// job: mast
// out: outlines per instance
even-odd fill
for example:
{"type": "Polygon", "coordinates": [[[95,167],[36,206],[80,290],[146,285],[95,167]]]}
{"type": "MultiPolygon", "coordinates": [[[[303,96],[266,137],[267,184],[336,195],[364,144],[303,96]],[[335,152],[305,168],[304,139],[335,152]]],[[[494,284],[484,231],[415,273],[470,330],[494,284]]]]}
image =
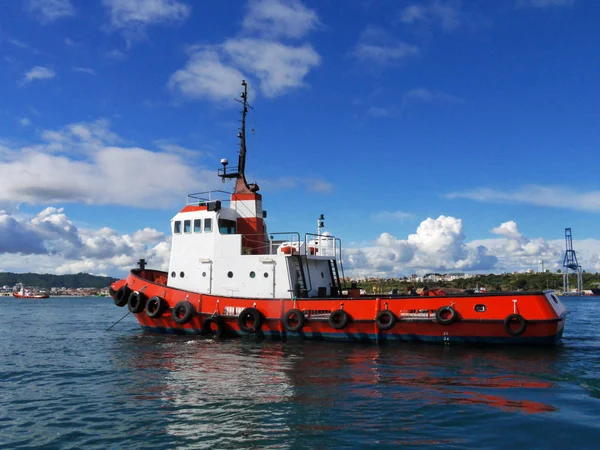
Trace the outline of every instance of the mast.
{"type": "Polygon", "coordinates": [[[227,172],[228,159],[222,159],[223,169],[219,169],[218,175],[224,180],[228,178],[236,178],[236,184],[234,193],[256,193],[259,189],[258,184],[248,184],[245,177],[245,169],[247,148],[246,141],[246,118],[249,108],[253,109],[251,105],[248,102],[248,86],[246,81],[243,79],[241,84],[244,88],[244,90],[240,96],[242,100],[236,99],[234,100],[242,104],[242,111],[241,128],[237,135],[240,140],[238,166],[230,169],[231,171],[227,172]]]}

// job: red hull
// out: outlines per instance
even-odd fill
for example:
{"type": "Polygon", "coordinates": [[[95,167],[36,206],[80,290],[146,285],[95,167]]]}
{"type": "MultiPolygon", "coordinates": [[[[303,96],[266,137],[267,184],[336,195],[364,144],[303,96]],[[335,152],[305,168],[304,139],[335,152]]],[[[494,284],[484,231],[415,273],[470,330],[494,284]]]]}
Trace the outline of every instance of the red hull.
{"type": "MultiPolygon", "coordinates": [[[[356,341],[419,341],[518,344],[557,344],[561,340],[566,318],[566,309],[553,294],[541,292],[490,293],[424,297],[404,296],[372,296],[278,299],[227,297],[188,292],[171,288],[154,281],[166,276],[164,272],[146,270],[131,272],[129,276],[113,285],[113,296],[117,304],[118,289],[124,286],[128,297],[132,291],[144,293],[140,297],[144,303],[151,297],[158,296],[165,300],[167,308],[159,318],[151,318],[143,309],[135,315],[143,329],[164,333],[187,334],[213,334],[237,336],[255,334],[259,336],[282,338],[291,337],[356,341]],[[178,323],[173,312],[176,304],[186,301],[194,307],[187,324],[178,323]],[[299,331],[289,331],[292,325],[285,314],[293,309],[301,311],[305,322],[299,331]],[[248,308],[260,314],[260,323],[248,322],[239,315],[248,308]],[[349,321],[343,325],[330,320],[332,312],[343,310],[349,321]],[[445,318],[435,314],[450,307],[453,317],[445,318]],[[393,317],[393,323],[379,320],[383,310],[393,317]],[[516,314],[521,318],[510,318],[516,314]]],[[[132,310],[132,302],[130,297],[129,306],[132,310]]]]}

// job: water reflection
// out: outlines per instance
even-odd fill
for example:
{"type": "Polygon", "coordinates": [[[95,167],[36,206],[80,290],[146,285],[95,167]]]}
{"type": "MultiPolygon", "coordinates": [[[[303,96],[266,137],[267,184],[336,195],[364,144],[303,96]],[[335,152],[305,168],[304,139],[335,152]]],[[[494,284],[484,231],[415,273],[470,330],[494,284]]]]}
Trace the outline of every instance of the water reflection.
{"type": "MultiPolygon", "coordinates": [[[[136,347],[124,353],[132,356],[125,363],[146,382],[128,384],[129,395],[140,400],[154,397],[161,400],[164,432],[187,447],[219,447],[247,445],[293,447],[310,438],[326,439],[327,443],[346,444],[348,429],[355,435],[385,428],[387,435],[380,438],[389,443],[396,442],[398,433],[402,433],[402,442],[413,444],[431,442],[431,436],[423,436],[423,429],[447,424],[450,417],[461,417],[468,428],[470,414],[510,413],[539,414],[557,411],[550,394],[559,376],[556,368],[561,352],[555,349],[485,349],[418,345],[382,346],[311,342],[289,343],[247,340],[216,341],[193,337],[142,335],[123,341],[123,345],[136,347]]],[[[464,443],[464,433],[446,436],[441,442],[464,443]]]]}

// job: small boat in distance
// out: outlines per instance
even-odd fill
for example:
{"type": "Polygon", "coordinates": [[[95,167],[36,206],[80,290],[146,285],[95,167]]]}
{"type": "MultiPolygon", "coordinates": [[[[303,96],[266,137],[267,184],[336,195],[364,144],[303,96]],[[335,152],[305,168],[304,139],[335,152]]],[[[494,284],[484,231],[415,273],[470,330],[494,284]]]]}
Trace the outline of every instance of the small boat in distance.
{"type": "Polygon", "coordinates": [[[243,81],[244,90],[241,95],[242,113],[238,167],[228,167],[228,159],[223,159],[217,176],[235,183],[234,192],[215,191],[188,195],[187,203],[171,220],[172,243],[168,272],[148,269],[143,258],[127,277],[110,285],[110,294],[118,307],[127,306],[145,330],[163,333],[221,336],[255,336],[279,339],[297,338],[301,339],[381,342],[386,341],[417,341],[445,343],[526,344],[555,345],[561,341],[567,314],[566,308],[552,291],[522,292],[462,291],[425,290],[419,295],[410,293],[368,294],[354,283],[345,287],[341,239],[323,231],[324,216],[317,220],[317,233],[283,232],[268,232],[262,196],[258,184],[248,184],[245,177],[246,144],[247,83],[243,81]]]}
{"type": "Polygon", "coordinates": [[[13,289],[13,296],[17,298],[28,299],[40,299],[49,298],[49,294],[47,292],[40,290],[36,290],[32,288],[27,288],[21,283],[17,283],[13,289]]]}

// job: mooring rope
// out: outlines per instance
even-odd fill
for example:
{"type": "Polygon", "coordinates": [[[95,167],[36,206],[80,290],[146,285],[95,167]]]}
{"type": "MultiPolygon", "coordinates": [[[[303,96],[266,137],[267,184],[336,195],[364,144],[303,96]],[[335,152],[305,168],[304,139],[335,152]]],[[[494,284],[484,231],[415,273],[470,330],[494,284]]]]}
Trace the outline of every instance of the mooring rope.
{"type": "Polygon", "coordinates": [[[131,314],[131,311],[128,311],[124,316],[108,328],[106,331],[108,331],[110,330],[117,324],[130,314],[131,314]]]}

